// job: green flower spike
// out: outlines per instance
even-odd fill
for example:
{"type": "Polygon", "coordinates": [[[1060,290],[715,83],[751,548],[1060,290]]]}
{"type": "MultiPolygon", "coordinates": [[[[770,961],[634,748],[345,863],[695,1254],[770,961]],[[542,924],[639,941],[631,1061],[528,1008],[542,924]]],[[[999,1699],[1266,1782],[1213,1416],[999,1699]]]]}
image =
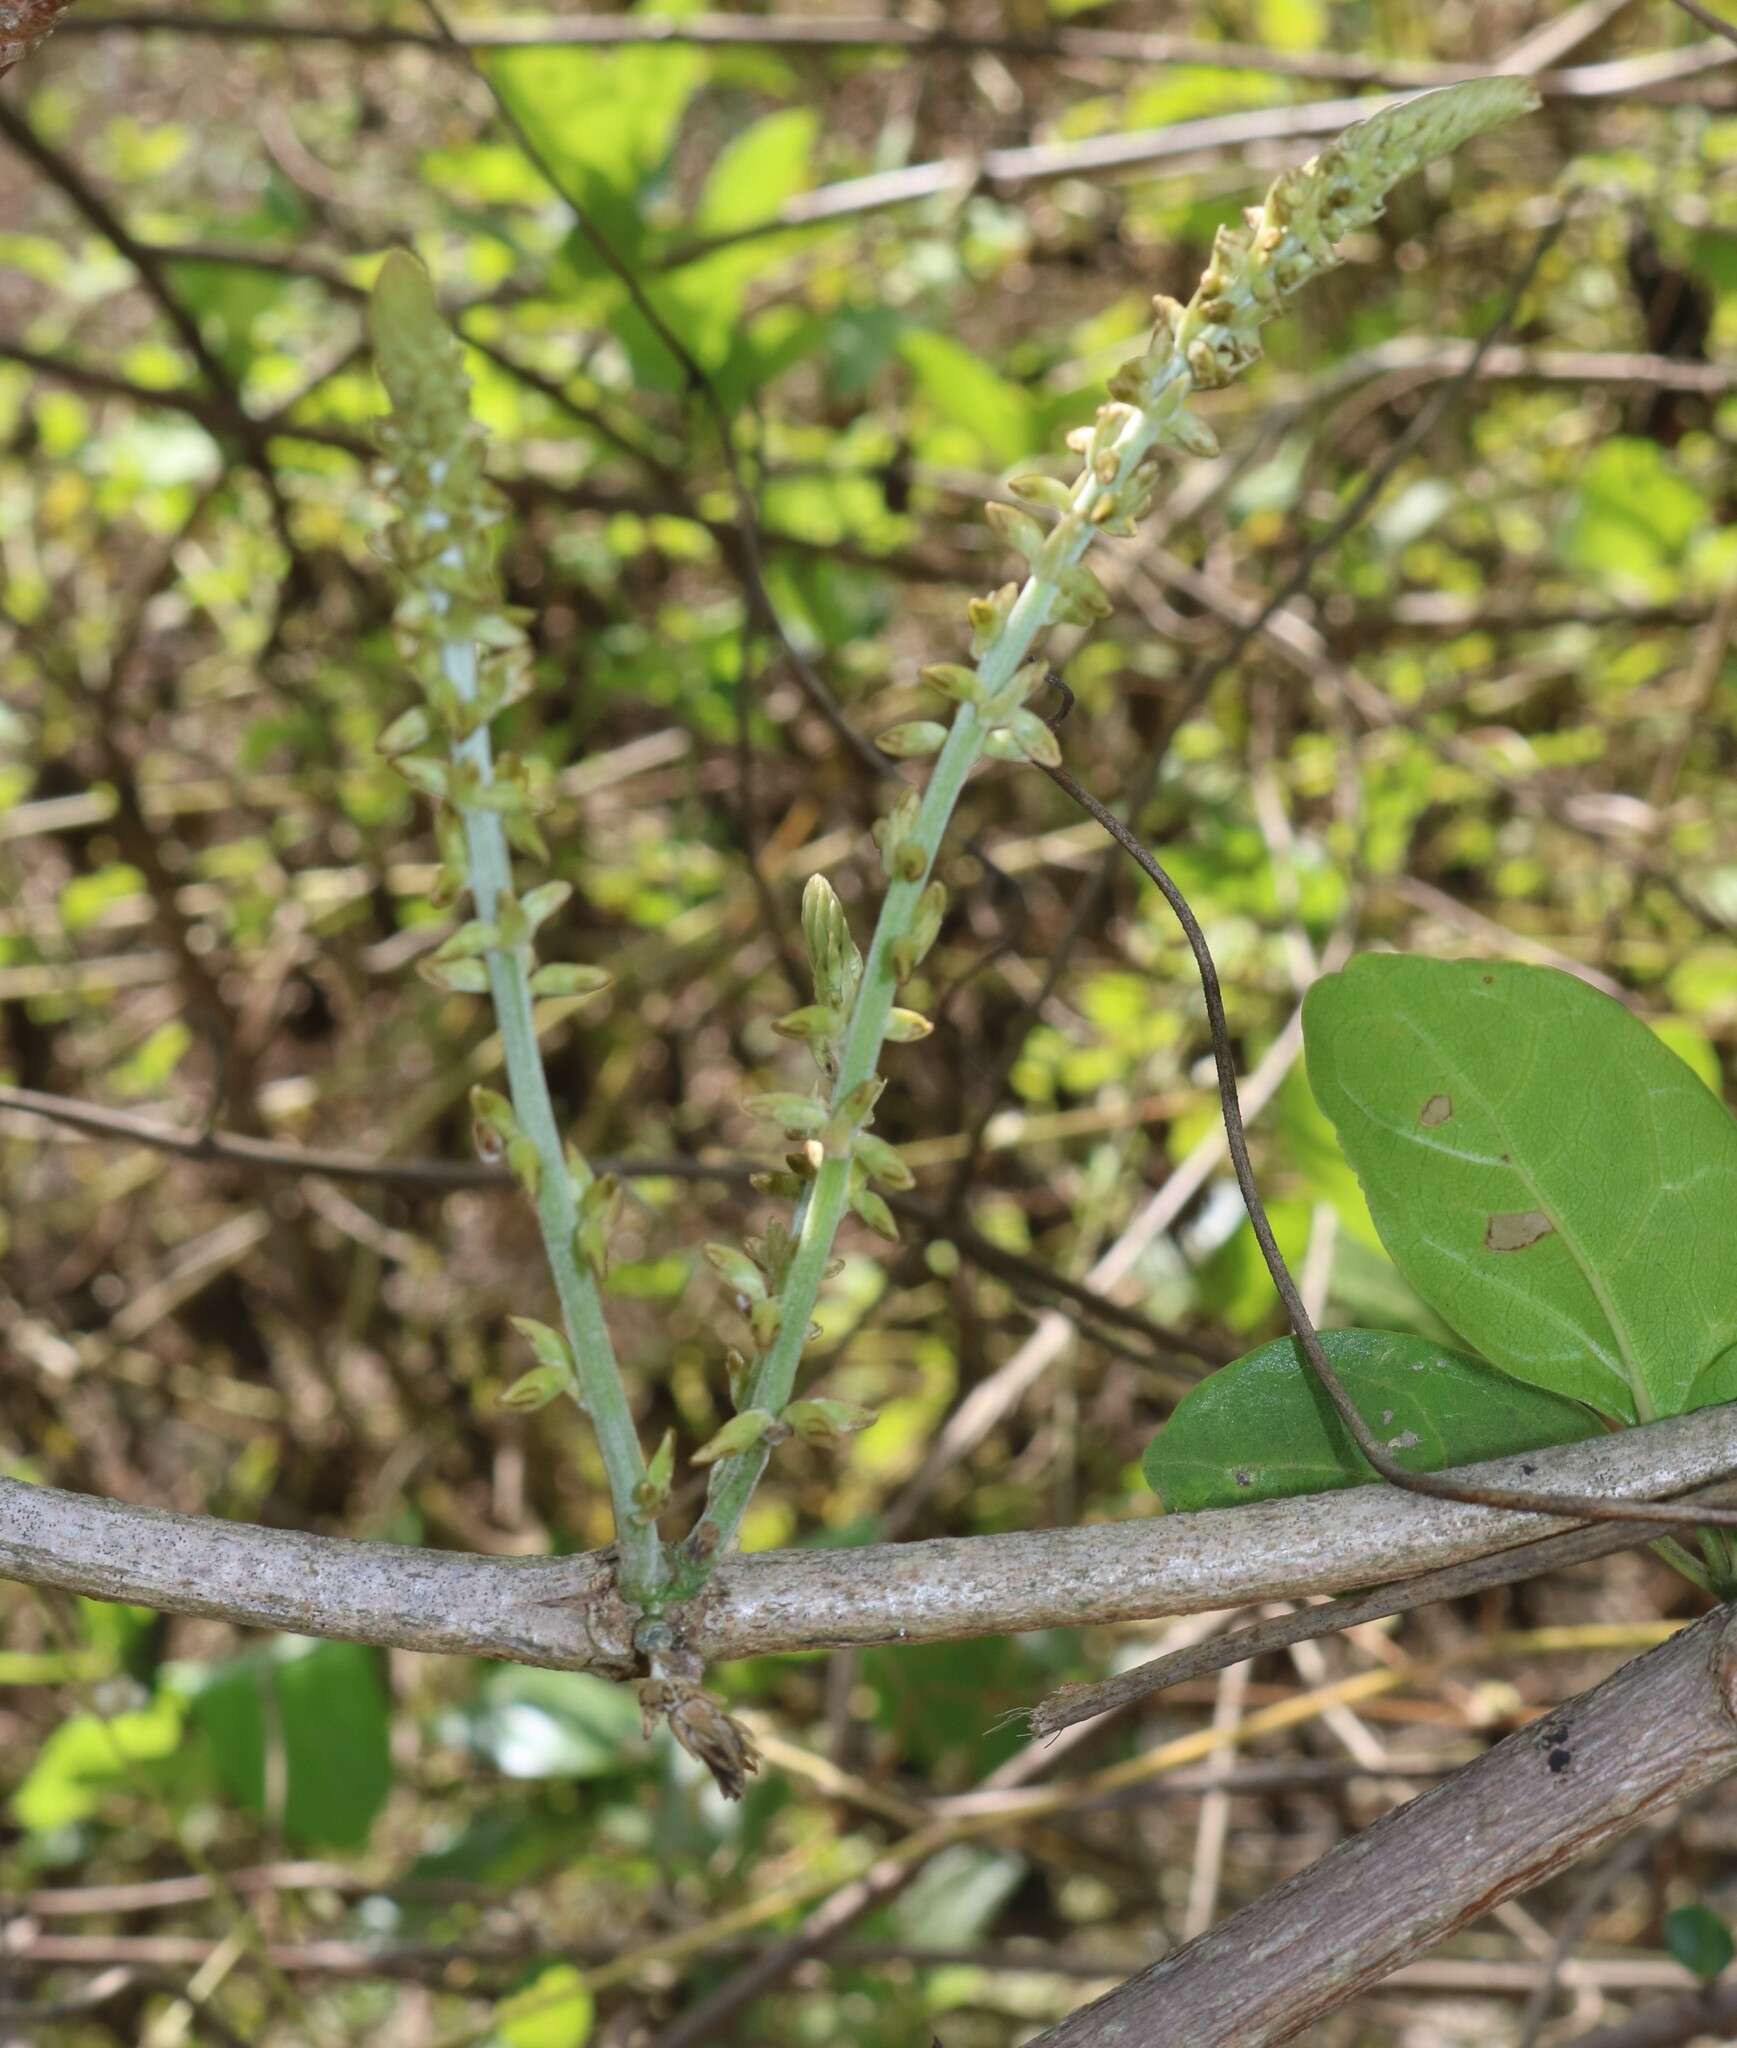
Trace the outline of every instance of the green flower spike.
{"type": "Polygon", "coordinates": [[[370,301],[369,330],[392,412],[379,428],[383,485],[395,510],[386,541],[402,585],[395,623],[426,708],[393,722],[385,735],[395,767],[436,802],[449,901],[468,889],[477,913],[428,962],[435,983],[448,991],[491,993],[499,1025],[511,1100],[484,1088],[472,1094],[480,1142],[492,1156],[503,1156],[535,1207],[562,1313],[564,1334],[518,1318],[540,1361],[501,1397],[511,1406],[534,1407],[569,1391],[592,1417],[609,1478],[619,1546],[621,1591],[631,1605],[654,1608],[668,1574],[651,1512],[659,1483],[648,1475],[602,1310],[599,1288],[616,1191],[562,1143],[538,1050],[532,998],[587,993],[600,983],[596,970],[533,964],[536,928],[566,901],[567,885],[548,881],[518,897],[511,850],[542,857],[535,798],[522,772],[493,754],[489,722],[528,687],[523,630],[500,600],[490,538],[503,513],[485,475],[483,435],[472,418],[460,346],[442,319],[427,272],[409,255],[394,251],[383,264],[370,301]],[[445,739],[444,761],[413,750],[437,737],[445,739]]]}
{"type": "MultiPolygon", "coordinates": [[[[925,681],[956,706],[914,816],[903,795],[879,843],[890,880],[870,950],[859,971],[834,892],[816,877],[804,901],[804,927],[820,1005],[849,1014],[842,1041],[827,1043],[834,1065],[830,1128],[876,1072],[900,982],[912,976],[939,935],[946,891],[927,878],[964,782],[985,755],[1044,764],[1057,759],[1053,733],[1023,706],[1043,671],[1032,667],[1033,644],[1052,626],[1102,618],[1111,603],[1082,559],[1098,536],[1131,535],[1159,484],[1163,454],[1204,455],[1217,447],[1211,429],[1186,406],[1192,393],[1220,388],[1259,357],[1259,330],[1311,279],[1337,264],[1336,243],[1376,219],[1392,186],[1470,138],[1535,108],[1538,96],[1523,79],[1497,78],[1452,86],[1388,106],[1343,134],[1303,167],[1282,174],[1242,228],[1221,230],[1208,268],[1188,305],[1159,299],[1149,346],[1118,372],[1094,424],[1069,439],[1085,462],[1071,487],[1042,476],[1015,478],[1009,488],[1022,505],[991,505],[987,521],[1028,574],[969,605],[971,668],[948,661],[924,671],[925,681]]],[[[776,1303],[777,1331],[748,1372],[742,1404],[758,1414],[781,1415],[787,1408],[837,1231],[852,1208],[875,1229],[885,1224],[846,1135],[825,1148],[797,1203],[794,1255],[776,1303]]],[[[677,1567],[677,1591],[690,1595],[733,1541],[770,1450],[758,1440],[718,1452],[704,1512],[677,1567]]],[[[929,753],[941,727],[918,720],[881,735],[881,748],[901,757],[929,753]]]]}

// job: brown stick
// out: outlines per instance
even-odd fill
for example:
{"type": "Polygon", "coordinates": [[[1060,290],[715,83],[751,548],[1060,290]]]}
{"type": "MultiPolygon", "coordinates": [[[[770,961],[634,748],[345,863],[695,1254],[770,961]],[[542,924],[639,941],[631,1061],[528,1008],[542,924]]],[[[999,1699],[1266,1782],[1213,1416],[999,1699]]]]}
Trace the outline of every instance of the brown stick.
{"type": "Polygon", "coordinates": [[[73,0],[0,0],[0,77],[4,75],[47,39],[73,0]]]}
{"type": "Polygon", "coordinates": [[[1260,2048],[1290,2040],[1413,1957],[1504,1900],[1547,1879],[1655,1813],[1737,1770],[1737,1617],[1722,1609],[1459,1771],[1180,1951],[1039,2037],[1033,2048],[1260,2048]]]}

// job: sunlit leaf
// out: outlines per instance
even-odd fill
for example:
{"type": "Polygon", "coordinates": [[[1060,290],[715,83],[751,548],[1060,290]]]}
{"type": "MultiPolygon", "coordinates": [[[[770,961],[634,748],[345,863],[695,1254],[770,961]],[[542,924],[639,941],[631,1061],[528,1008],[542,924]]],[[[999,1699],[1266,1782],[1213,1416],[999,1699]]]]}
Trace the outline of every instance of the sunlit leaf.
{"type": "Polygon", "coordinates": [[[898,343],[931,417],[959,430],[967,450],[973,444],[993,462],[1004,467],[1031,453],[1034,445],[1032,405],[1024,392],[994,371],[979,355],[952,337],[931,330],[910,329],[898,343]]]}
{"type": "Polygon", "coordinates": [[[1707,500],[1669,455],[1654,441],[1620,437],[1607,440],[1588,458],[1559,547],[1570,566],[1645,596],[1668,595],[1675,583],[1671,572],[1710,516],[1707,500]]]}
{"type": "Polygon", "coordinates": [[[19,1825],[34,1832],[45,1832],[83,1820],[96,1812],[109,1792],[137,1787],[135,1774],[139,1767],[172,1755],[181,1743],[182,1717],[180,1701],[164,1693],[144,1707],[111,1714],[78,1713],[61,1722],[48,1737],[12,1799],[11,1812],[19,1825]]]}
{"type": "Polygon", "coordinates": [[[584,2048],[592,2033],[595,2010],[593,1997],[579,1970],[570,1964],[557,1964],[546,1968],[495,2008],[493,2039],[502,2048],[584,2048]]]}
{"type": "Polygon", "coordinates": [[[766,116],[731,139],[712,166],[696,210],[696,224],[703,233],[723,233],[774,217],[782,205],[809,183],[809,158],[819,126],[817,113],[808,108],[789,108],[766,116]]]}

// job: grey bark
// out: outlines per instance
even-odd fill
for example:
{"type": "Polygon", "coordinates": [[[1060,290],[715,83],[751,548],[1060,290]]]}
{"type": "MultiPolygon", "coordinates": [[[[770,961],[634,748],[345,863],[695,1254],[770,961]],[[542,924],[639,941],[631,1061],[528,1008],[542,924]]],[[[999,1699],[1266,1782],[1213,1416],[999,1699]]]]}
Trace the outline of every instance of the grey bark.
{"type": "MultiPolygon", "coordinates": [[[[1568,1526],[1553,1517],[1497,1511],[1370,1486],[1347,1492],[1120,1524],[826,1551],[784,1551],[726,1561],[685,1619],[690,1646],[707,1661],[785,1650],[955,1639],[1065,1625],[1106,1624],[1360,1587],[1510,1547],[1568,1526]]],[[[630,1620],[614,1597],[608,1554],[553,1560],[504,1559],[346,1540],[180,1515],[0,1479],[0,1576],[185,1613],[318,1636],[620,1674],[630,1668],[630,1620]]],[[[1737,1468],[1737,1403],[1581,1444],[1466,1468],[1474,1483],[1587,1491],[1616,1499],[1675,1494],[1737,1468]]]]}

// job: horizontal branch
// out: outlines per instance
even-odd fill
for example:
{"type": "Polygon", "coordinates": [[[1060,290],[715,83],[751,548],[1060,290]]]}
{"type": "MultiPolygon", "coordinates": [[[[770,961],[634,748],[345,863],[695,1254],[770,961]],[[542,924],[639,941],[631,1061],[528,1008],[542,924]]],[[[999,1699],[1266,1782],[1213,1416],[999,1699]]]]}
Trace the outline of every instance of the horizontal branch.
{"type": "Polygon", "coordinates": [[[465,24],[448,38],[416,26],[386,23],[349,24],[292,18],[226,17],[180,10],[140,11],[117,14],[89,13],[77,23],[79,33],[166,33],[228,40],[335,43],[363,49],[413,47],[453,59],[493,51],[637,46],[739,48],[821,53],[880,49],[918,55],[994,55],[1027,61],[1053,59],[1156,65],[1201,65],[1278,74],[1346,84],[1383,84],[1414,89],[1457,81],[1469,75],[1464,65],[1290,51],[1158,32],[1060,28],[1036,37],[906,21],[888,15],[827,19],[790,15],[575,15],[465,24]]]}
{"type": "MultiPolygon", "coordinates": [[[[34,1090],[0,1084],[0,1110],[27,1114],[94,1137],[136,1143],[196,1163],[234,1166],[261,1172],[303,1175],[443,1193],[458,1189],[493,1188],[504,1191],[519,1185],[505,1168],[482,1163],[431,1158],[399,1159],[346,1150],[277,1142],[219,1130],[184,1129],[128,1111],[90,1104],[34,1090]]],[[[612,1158],[595,1162],[597,1168],[623,1178],[746,1181],[761,1167],[746,1161],[709,1162],[680,1155],[650,1159],[612,1158]]]]}
{"type": "MultiPolygon", "coordinates": [[[[1064,61],[1146,66],[1203,66],[1287,77],[1351,88],[1377,86],[1414,91],[1486,75],[1489,67],[1330,52],[1303,52],[1150,31],[1062,27],[1034,36],[914,22],[887,15],[832,19],[771,15],[743,18],[727,14],[525,17],[501,24],[471,23],[447,37],[409,25],[218,15],[169,9],[74,16],[65,33],[166,33],[222,40],[335,43],[368,50],[407,46],[452,59],[509,50],[642,46],[743,47],[801,52],[888,50],[910,57],[993,55],[1016,61],[1064,61]]],[[[1594,91],[1636,90],[1693,75],[1707,64],[1703,46],[1694,52],[1677,49],[1648,50],[1614,62],[1559,71],[1534,68],[1553,54],[1542,48],[1527,66],[1546,96],[1578,97],[1594,91]],[[1588,74],[1607,74],[1592,88],[1583,82],[1588,74]]],[[[1510,56],[1503,69],[1522,69],[1510,56]]]]}
{"type": "MultiPolygon", "coordinates": [[[[1063,1686],[1031,1715],[1032,1732],[1039,1740],[1182,1683],[1297,1644],[1430,1605],[1520,1581],[1657,1540],[1657,1524],[1607,1521],[1569,1530],[1489,1556],[1450,1565],[1364,1592],[1301,1607],[1195,1642],[1099,1683],[1063,1686]]],[[[1707,1490],[1704,1498],[1722,1505],[1732,1504],[1733,1489],[1725,1483],[1707,1490]]]]}
{"type": "MultiPolygon", "coordinates": [[[[519,1185],[507,1169],[478,1162],[382,1157],[366,1153],[277,1142],[214,1129],[189,1130],[127,1111],[0,1083],[0,1112],[18,1112],[92,1137],[140,1144],[194,1163],[393,1187],[406,1194],[442,1195],[456,1189],[488,1189],[503,1193],[519,1185]]],[[[966,1223],[952,1221],[906,1193],[888,1196],[895,1213],[920,1228],[929,1239],[947,1237],[967,1260],[1022,1294],[1062,1304],[1061,1313],[1137,1334],[1158,1352],[1179,1352],[1215,1365],[1229,1361],[1233,1349],[1200,1334],[1173,1330],[1090,1286],[994,1244],[966,1223]]],[[[743,1185],[765,1169],[764,1162],[743,1159],[705,1160],[676,1154],[650,1158],[603,1156],[592,1161],[596,1171],[631,1180],[665,1179],[743,1185]]]]}
{"type": "Polygon", "coordinates": [[[1725,1608],[1624,1667],[1605,1683],[1541,1718],[1174,1954],[1039,2037],[1033,2048],[1268,2048],[1303,2034],[1313,2023],[1499,1903],[1550,1878],[1668,1805],[1707,1787],[1737,1768],[1737,1618],[1725,1608]]]}
{"type": "MultiPolygon", "coordinates": [[[[1567,1526],[1553,1517],[1493,1510],[1371,1486],[1344,1492],[1110,1525],[831,1550],[787,1550],[729,1560],[684,1619],[691,1646],[708,1662],[762,1653],[967,1638],[1059,1626],[1117,1623],[1369,1585],[1530,1541],[1567,1526]]],[[[164,1512],[0,1478],[0,1576],[117,1601],[317,1636],[619,1674],[630,1666],[627,1616],[614,1599],[608,1554],[558,1559],[502,1559],[348,1540],[164,1512]]],[[[1675,1495],[1737,1468],[1737,1404],[1562,1448],[1465,1469],[1470,1483],[1596,1492],[1613,1499],[1675,1495]]]]}

